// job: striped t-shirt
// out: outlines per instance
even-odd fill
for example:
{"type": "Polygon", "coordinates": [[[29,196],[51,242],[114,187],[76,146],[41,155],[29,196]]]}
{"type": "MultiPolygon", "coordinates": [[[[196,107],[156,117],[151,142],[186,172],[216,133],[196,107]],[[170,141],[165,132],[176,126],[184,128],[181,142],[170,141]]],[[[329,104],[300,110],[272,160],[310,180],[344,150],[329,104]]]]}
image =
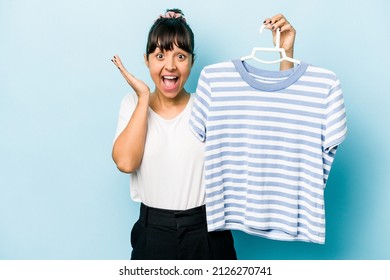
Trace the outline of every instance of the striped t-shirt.
{"type": "Polygon", "coordinates": [[[338,145],[345,139],[347,129],[343,96],[339,81],[334,73],[328,70],[303,63],[288,71],[267,71],[256,68],[239,59],[207,66],[202,70],[198,84],[190,121],[191,128],[199,139],[206,142],[205,163],[206,204],[208,227],[209,231],[228,229],[240,230],[251,234],[279,240],[297,240],[323,244],[325,240],[325,222],[324,189],[338,145]]]}

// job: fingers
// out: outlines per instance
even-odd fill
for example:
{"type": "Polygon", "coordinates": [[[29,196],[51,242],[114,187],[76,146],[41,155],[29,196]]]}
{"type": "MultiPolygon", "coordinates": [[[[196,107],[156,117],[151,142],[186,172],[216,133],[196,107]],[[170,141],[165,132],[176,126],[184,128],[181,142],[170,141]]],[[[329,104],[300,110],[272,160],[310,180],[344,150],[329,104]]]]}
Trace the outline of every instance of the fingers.
{"type": "Polygon", "coordinates": [[[120,71],[123,76],[130,85],[134,85],[133,84],[136,80],[136,79],[131,73],[127,72],[127,71],[123,65],[119,56],[115,54],[111,60],[117,67],[120,71]]]}
{"type": "Polygon", "coordinates": [[[293,27],[288,21],[283,14],[278,14],[270,18],[265,19],[263,23],[266,27],[268,29],[275,31],[278,29],[282,32],[289,31],[291,31],[295,33],[295,29],[293,27]]]}
{"type": "Polygon", "coordinates": [[[290,31],[294,33],[296,33],[296,32],[295,28],[290,24],[288,23],[280,27],[280,31],[283,32],[290,31]]]}
{"type": "Polygon", "coordinates": [[[114,55],[112,59],[110,60],[119,68],[117,69],[122,70],[124,68],[119,56],[118,55],[114,55]]]}
{"type": "Polygon", "coordinates": [[[111,60],[118,68],[120,72],[130,86],[134,89],[138,96],[146,94],[146,95],[150,95],[150,90],[148,86],[142,81],[138,79],[132,74],[127,71],[123,65],[119,56],[118,55],[114,55],[111,60]]]}

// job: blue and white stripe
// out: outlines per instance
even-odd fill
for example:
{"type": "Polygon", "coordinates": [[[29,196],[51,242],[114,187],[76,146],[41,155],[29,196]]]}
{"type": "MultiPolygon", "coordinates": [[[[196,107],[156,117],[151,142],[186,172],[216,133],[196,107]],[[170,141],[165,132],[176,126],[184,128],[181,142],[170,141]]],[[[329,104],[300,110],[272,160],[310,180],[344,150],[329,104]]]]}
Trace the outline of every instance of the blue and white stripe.
{"type": "Polygon", "coordinates": [[[274,72],[260,70],[240,61],[236,60],[207,66],[202,70],[196,93],[196,98],[190,121],[191,127],[199,139],[206,142],[205,163],[206,203],[209,231],[228,229],[241,230],[250,234],[281,240],[296,240],[320,243],[325,243],[325,224],[324,189],[338,145],[343,141],[346,135],[346,118],[342,92],[339,82],[334,72],[302,63],[294,69],[274,72]]]}

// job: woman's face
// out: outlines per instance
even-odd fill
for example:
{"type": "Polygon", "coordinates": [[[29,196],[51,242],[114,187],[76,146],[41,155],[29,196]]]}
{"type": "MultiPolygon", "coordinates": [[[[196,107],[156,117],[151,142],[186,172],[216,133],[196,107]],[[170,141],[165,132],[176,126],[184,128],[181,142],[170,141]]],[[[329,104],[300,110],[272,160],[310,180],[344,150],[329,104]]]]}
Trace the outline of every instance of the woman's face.
{"type": "Polygon", "coordinates": [[[184,86],[190,74],[192,66],[192,55],[189,53],[178,47],[174,43],[174,47],[172,51],[166,51],[156,48],[154,52],[149,54],[148,58],[145,56],[146,63],[149,69],[151,77],[156,86],[155,93],[159,93],[168,98],[174,98],[184,92],[184,86]]]}

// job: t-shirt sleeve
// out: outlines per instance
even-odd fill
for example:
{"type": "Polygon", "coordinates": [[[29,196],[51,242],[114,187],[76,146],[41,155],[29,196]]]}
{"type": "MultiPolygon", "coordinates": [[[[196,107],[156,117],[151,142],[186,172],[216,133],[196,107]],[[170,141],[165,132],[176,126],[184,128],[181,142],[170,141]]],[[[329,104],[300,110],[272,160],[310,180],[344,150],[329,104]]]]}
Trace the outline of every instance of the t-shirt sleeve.
{"type": "Polygon", "coordinates": [[[126,127],[135,109],[137,101],[137,97],[135,93],[131,93],[133,94],[127,94],[122,100],[120,106],[116,132],[114,140],[114,142],[126,127]]]}
{"type": "Polygon", "coordinates": [[[205,69],[203,69],[200,75],[195,95],[195,98],[191,113],[190,120],[190,127],[193,132],[198,139],[203,142],[206,141],[207,133],[207,121],[209,112],[211,92],[209,82],[206,75],[205,69]]]}
{"type": "Polygon", "coordinates": [[[342,143],[346,137],[347,133],[346,114],[343,95],[339,80],[336,78],[334,83],[331,88],[326,100],[326,104],[325,119],[323,137],[323,151],[326,153],[334,153],[338,146],[338,145],[342,143]]]}
{"type": "Polygon", "coordinates": [[[323,144],[322,142],[323,150],[323,161],[324,187],[325,187],[329,176],[332,164],[335,158],[336,152],[339,145],[343,142],[346,137],[347,131],[346,119],[346,115],[343,96],[342,91],[339,80],[335,79],[335,82],[332,86],[326,99],[324,130],[323,133],[323,144]]]}

